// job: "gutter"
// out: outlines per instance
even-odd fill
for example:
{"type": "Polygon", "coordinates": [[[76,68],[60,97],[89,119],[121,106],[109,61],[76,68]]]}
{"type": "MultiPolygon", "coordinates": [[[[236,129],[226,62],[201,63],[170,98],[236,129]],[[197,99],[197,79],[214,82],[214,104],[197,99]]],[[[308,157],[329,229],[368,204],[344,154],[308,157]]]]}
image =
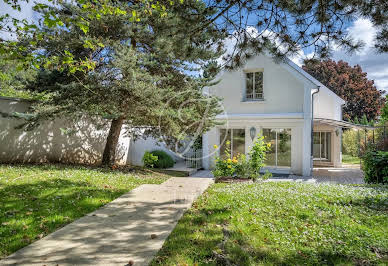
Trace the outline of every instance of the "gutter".
{"type": "Polygon", "coordinates": [[[312,175],[313,167],[313,136],[314,118],[314,95],[320,92],[320,86],[318,86],[316,91],[312,93],[312,97],[311,114],[311,173],[312,175]]]}

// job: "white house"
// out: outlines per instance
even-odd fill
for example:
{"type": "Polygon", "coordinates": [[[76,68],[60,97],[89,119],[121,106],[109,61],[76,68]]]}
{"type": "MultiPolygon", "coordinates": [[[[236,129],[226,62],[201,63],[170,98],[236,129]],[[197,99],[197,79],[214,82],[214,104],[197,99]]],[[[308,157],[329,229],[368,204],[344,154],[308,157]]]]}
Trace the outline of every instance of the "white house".
{"type": "Polygon", "coordinates": [[[272,143],[271,150],[267,157],[268,170],[273,172],[286,173],[309,176],[312,168],[312,157],[311,149],[313,145],[313,159],[314,165],[341,166],[341,128],[336,121],[340,122],[342,118],[342,105],[346,102],[290,60],[277,64],[269,57],[262,55],[254,58],[247,62],[243,69],[229,72],[225,71],[220,75],[218,84],[207,89],[207,93],[221,97],[225,112],[217,118],[225,124],[218,126],[203,135],[203,165],[205,169],[211,169],[214,164],[214,158],[225,150],[226,140],[230,140],[230,149],[233,156],[248,152],[254,140],[251,136],[256,138],[258,134],[264,135],[267,141],[272,143]],[[214,143],[221,148],[214,151],[214,143]],[[312,133],[312,120],[316,121],[312,133]]]}
{"type": "MultiPolygon", "coordinates": [[[[254,140],[251,136],[264,135],[272,144],[272,150],[267,156],[267,164],[270,171],[310,176],[312,167],[311,147],[313,146],[314,165],[341,166],[341,128],[344,124],[341,111],[343,100],[292,62],[288,61],[277,64],[269,57],[262,55],[248,61],[244,68],[231,72],[225,72],[219,76],[220,82],[216,85],[208,88],[208,93],[221,97],[225,112],[217,118],[225,123],[221,126],[216,127],[202,136],[202,164],[205,169],[211,169],[216,156],[225,150],[226,140],[230,140],[232,154],[247,153],[254,140]],[[222,148],[214,151],[214,144],[222,148]],[[310,131],[314,119],[314,132],[310,131]]],[[[63,120],[48,121],[36,130],[26,132],[14,129],[21,121],[0,116],[0,162],[61,162],[95,164],[99,164],[106,139],[107,129],[99,129],[87,120],[79,121],[75,126],[75,134],[65,134],[62,129],[67,127],[63,120]]],[[[135,140],[122,132],[119,141],[117,162],[123,164],[142,165],[142,158],[145,152],[156,149],[162,149],[169,152],[165,145],[152,138],[135,140]]],[[[24,112],[28,109],[29,103],[19,99],[0,97],[0,113],[24,112]]],[[[169,153],[178,161],[183,159],[171,152],[169,153]]]]}

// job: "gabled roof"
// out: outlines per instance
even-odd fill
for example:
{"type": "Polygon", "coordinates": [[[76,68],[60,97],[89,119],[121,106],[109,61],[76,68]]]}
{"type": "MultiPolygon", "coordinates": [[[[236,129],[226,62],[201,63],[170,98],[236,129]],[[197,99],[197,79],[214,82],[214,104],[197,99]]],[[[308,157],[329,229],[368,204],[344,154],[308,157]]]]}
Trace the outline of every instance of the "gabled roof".
{"type": "Polygon", "coordinates": [[[330,95],[337,98],[337,100],[343,104],[345,104],[345,101],[339,96],[316,79],[305,71],[300,67],[289,59],[287,57],[286,59],[286,63],[295,70],[303,76],[314,84],[319,87],[330,95]]]}

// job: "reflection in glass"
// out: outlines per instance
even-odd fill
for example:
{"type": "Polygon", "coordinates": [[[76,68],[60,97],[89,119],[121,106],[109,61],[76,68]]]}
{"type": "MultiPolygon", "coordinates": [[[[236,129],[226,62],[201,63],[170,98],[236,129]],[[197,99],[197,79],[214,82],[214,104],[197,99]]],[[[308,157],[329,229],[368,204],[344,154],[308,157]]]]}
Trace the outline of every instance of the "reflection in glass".
{"type": "Polygon", "coordinates": [[[291,167],[291,129],[263,129],[263,133],[264,139],[266,143],[271,143],[271,147],[270,151],[266,154],[266,162],[265,162],[267,166],[282,166],[291,167]]]}
{"type": "Polygon", "coordinates": [[[225,158],[226,155],[225,154],[226,148],[229,148],[229,152],[230,152],[231,146],[231,130],[221,129],[220,132],[220,156],[223,158],[225,158]],[[227,146],[226,144],[229,140],[230,144],[227,146]]]}
{"type": "Polygon", "coordinates": [[[240,154],[245,154],[245,129],[233,129],[232,132],[232,157],[236,157],[240,154]]]}
{"type": "Polygon", "coordinates": [[[226,156],[225,152],[227,147],[228,148],[232,158],[233,157],[237,156],[240,154],[245,154],[245,129],[229,129],[228,131],[225,129],[220,129],[220,141],[221,145],[220,150],[220,156],[223,158],[227,157],[226,156]],[[226,145],[227,141],[229,141],[231,145],[226,145]]]}
{"type": "Polygon", "coordinates": [[[331,161],[331,132],[314,132],[313,135],[313,156],[314,160],[327,161],[331,161]]]}

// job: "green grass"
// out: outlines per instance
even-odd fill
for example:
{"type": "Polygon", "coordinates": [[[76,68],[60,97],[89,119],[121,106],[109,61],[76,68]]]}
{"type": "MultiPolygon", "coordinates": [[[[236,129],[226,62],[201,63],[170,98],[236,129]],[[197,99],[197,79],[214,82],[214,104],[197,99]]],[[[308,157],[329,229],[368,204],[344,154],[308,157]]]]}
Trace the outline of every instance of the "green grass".
{"type": "Polygon", "coordinates": [[[162,173],[157,173],[149,170],[124,168],[115,170],[105,168],[58,165],[0,165],[0,258],[4,257],[88,213],[102,206],[141,184],[163,183],[169,176],[162,173]]]}
{"type": "Polygon", "coordinates": [[[347,155],[343,154],[342,157],[342,163],[353,164],[360,164],[360,158],[358,157],[354,157],[350,155],[347,155]]]}
{"type": "Polygon", "coordinates": [[[312,184],[289,182],[268,182],[251,184],[215,184],[204,193],[185,214],[153,261],[151,265],[338,265],[362,265],[377,264],[386,265],[388,261],[388,187],[348,186],[324,184],[312,184]]]}

